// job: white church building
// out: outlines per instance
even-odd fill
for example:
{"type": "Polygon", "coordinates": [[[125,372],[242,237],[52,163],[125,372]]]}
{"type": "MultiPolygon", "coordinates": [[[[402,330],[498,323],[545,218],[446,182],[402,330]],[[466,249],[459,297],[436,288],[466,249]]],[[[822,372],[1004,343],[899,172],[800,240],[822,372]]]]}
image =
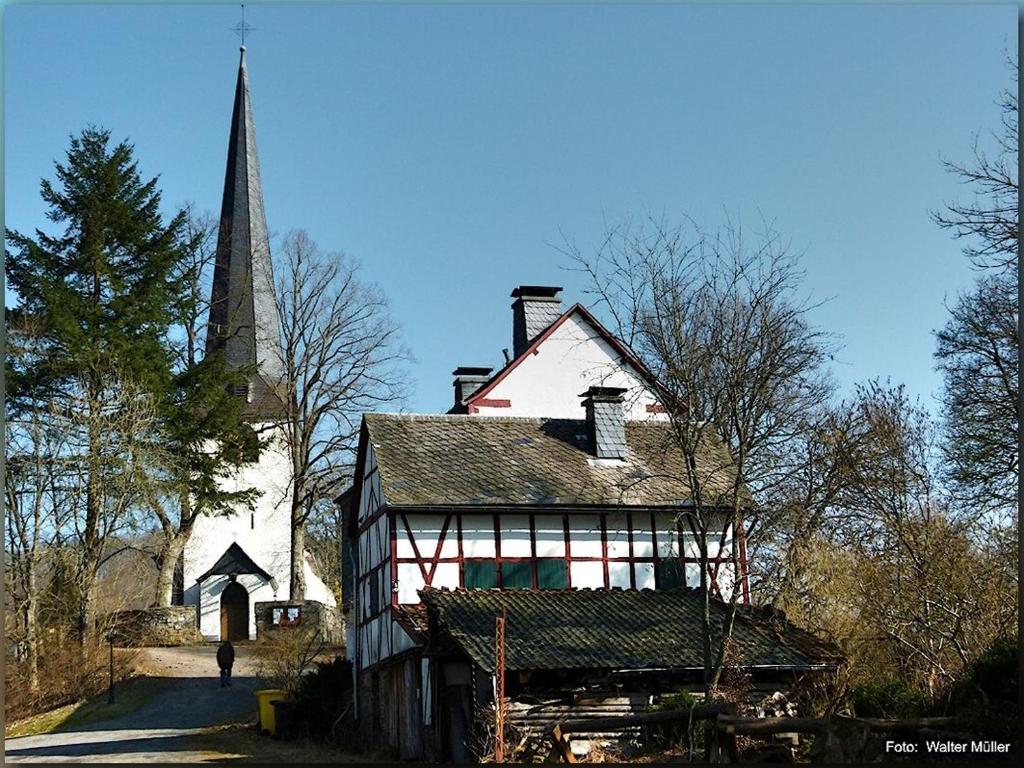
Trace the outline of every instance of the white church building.
{"type": "MultiPolygon", "coordinates": [[[[201,515],[183,552],[183,603],[197,606],[200,633],[208,640],[254,639],[256,631],[254,607],[256,602],[289,599],[290,549],[290,461],[280,420],[285,406],[276,385],[283,377],[271,258],[263,201],[244,47],[242,47],[233,107],[206,346],[206,353],[223,353],[227,364],[237,369],[255,367],[257,372],[237,395],[245,398],[244,417],[263,443],[258,459],[241,467],[226,482],[228,491],[256,488],[261,493],[252,507],[239,508],[233,515],[201,515]]],[[[305,558],[306,599],[335,606],[333,594],[305,558]]]]}

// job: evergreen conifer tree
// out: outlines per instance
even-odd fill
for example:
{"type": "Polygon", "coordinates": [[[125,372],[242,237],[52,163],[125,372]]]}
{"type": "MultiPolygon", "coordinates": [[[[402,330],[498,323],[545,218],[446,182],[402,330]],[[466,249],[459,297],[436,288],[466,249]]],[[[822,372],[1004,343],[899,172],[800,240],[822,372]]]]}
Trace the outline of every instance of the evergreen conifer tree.
{"type": "Polygon", "coordinates": [[[12,324],[33,326],[33,355],[19,357],[8,369],[8,384],[14,410],[22,398],[49,400],[64,429],[76,423],[82,431],[81,449],[72,457],[85,485],[85,501],[77,528],[81,596],[78,619],[79,636],[84,642],[95,628],[94,583],[110,539],[127,513],[126,495],[134,477],[118,476],[117,503],[111,503],[114,480],[110,467],[118,467],[123,434],[114,439],[103,426],[129,404],[123,402],[124,393],[156,403],[171,386],[173,365],[167,338],[178,294],[173,274],[186,253],[184,211],[164,224],[156,178],[142,181],[131,145],[124,141],[111,148],[110,131],[91,126],[72,138],[65,162],[56,164],[56,185],[45,178],[40,185],[49,220],[64,229],[58,235],[36,230],[35,238],[9,231],[6,270],[8,282],[21,299],[18,307],[7,314],[12,324]]]}
{"type": "Polygon", "coordinates": [[[221,493],[217,480],[227,467],[241,463],[249,433],[239,419],[240,405],[228,394],[231,382],[246,372],[228,372],[218,359],[198,360],[191,340],[182,343],[182,327],[188,325],[198,241],[185,209],[164,222],[156,179],[142,180],[129,142],[112,145],[109,131],[91,126],[72,139],[65,161],[56,165],[56,183],[44,179],[40,187],[49,220],[63,230],[58,234],[8,232],[6,276],[21,301],[7,313],[10,326],[32,330],[25,334],[31,353],[8,358],[8,412],[40,401],[49,403],[55,427],[81,433],[75,455],[54,458],[82,478],[84,502],[74,524],[81,596],[77,619],[79,636],[85,642],[96,626],[93,584],[114,539],[127,520],[155,513],[163,537],[156,557],[162,576],[179,556],[195,516],[250,497],[249,492],[221,493]]]}

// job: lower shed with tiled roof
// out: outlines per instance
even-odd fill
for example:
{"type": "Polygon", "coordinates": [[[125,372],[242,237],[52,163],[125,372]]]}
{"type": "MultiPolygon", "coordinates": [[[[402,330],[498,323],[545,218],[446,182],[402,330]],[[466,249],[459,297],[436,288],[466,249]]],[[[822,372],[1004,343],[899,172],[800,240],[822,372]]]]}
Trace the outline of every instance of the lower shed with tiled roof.
{"type": "MultiPolygon", "coordinates": [[[[701,636],[702,594],[695,590],[422,590],[424,616],[417,617],[425,638],[423,655],[437,672],[431,683],[433,699],[438,703],[434,717],[438,739],[436,757],[458,761],[471,758],[481,709],[493,706],[495,666],[495,619],[505,616],[505,677],[508,723],[519,734],[538,740],[555,721],[567,717],[623,715],[645,711],[663,695],[685,690],[701,695],[703,673],[701,636]]],[[[838,648],[791,624],[779,611],[740,605],[733,630],[736,662],[749,674],[753,699],[786,689],[801,675],[831,673],[843,660],[838,648]]],[[[580,746],[637,737],[635,728],[613,733],[575,734],[580,746]]],[[[712,601],[712,624],[720,633],[728,608],[719,600],[712,601]]]]}
{"type": "MultiPolygon", "coordinates": [[[[495,617],[507,614],[505,689],[510,727],[538,733],[565,716],[604,716],[642,712],[668,693],[703,690],[702,638],[703,592],[677,587],[711,586],[713,622],[720,627],[733,589],[741,587],[734,635],[739,662],[749,674],[756,694],[787,690],[798,675],[826,673],[838,664],[839,652],[772,613],[749,606],[742,519],[735,525],[731,506],[711,511],[703,533],[694,525],[688,476],[667,422],[615,420],[618,390],[591,386],[585,393],[585,419],[365,414],[361,432],[355,486],[347,498],[345,554],[351,657],[356,663],[356,704],[361,735],[370,743],[394,748],[401,758],[463,762],[479,755],[479,737],[493,707],[495,617]],[[698,536],[707,535],[705,560],[701,560],[698,536]]],[[[696,463],[706,491],[728,497],[735,475],[727,449],[709,437],[696,463]]]]}
{"type": "MultiPolygon", "coordinates": [[[[689,589],[667,590],[426,590],[422,594],[427,609],[431,640],[427,653],[461,653],[486,672],[495,672],[495,617],[506,615],[506,670],[511,671],[567,670],[572,669],[617,671],[634,670],[684,671],[703,670],[701,637],[702,593],[689,589]]],[[[841,659],[838,649],[789,623],[778,611],[740,606],[732,632],[738,663],[749,670],[766,669],[796,672],[834,667],[841,659]]],[[[711,601],[712,625],[719,635],[729,608],[720,600],[711,601]]]]}

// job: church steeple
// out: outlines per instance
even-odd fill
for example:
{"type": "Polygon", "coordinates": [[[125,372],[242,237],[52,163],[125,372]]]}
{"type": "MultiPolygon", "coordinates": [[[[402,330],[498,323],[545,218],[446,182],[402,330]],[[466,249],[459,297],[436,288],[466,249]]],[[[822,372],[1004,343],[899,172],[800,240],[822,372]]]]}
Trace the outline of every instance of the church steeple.
{"type": "Polygon", "coordinates": [[[234,100],[210,307],[206,354],[221,352],[228,367],[236,369],[257,365],[257,371],[250,379],[246,395],[250,415],[272,416],[281,410],[282,402],[277,392],[283,375],[279,327],[275,304],[272,267],[260,176],[244,46],[242,46],[234,100]]]}

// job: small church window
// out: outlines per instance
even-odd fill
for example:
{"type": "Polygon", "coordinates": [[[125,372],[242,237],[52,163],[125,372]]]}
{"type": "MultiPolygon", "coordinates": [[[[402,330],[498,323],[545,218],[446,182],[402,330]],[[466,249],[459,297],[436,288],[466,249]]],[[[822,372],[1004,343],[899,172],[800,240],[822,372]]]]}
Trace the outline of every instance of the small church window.
{"type": "Polygon", "coordinates": [[[254,530],[254,513],[252,510],[250,513],[250,524],[251,530],[254,530]]]}

